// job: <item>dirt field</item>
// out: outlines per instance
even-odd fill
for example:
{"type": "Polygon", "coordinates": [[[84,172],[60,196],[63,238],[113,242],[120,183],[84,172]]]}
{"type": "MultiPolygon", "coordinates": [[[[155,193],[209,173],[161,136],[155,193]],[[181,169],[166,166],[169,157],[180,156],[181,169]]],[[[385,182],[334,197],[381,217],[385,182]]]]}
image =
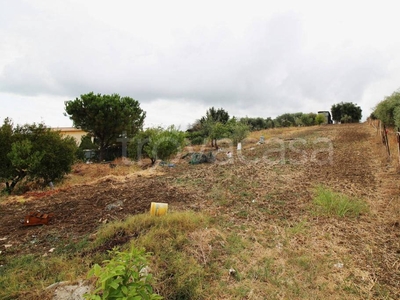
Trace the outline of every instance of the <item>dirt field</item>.
{"type": "MultiPolygon", "coordinates": [[[[186,210],[204,211],[214,217],[231,221],[232,226],[246,226],[248,236],[257,236],[257,243],[271,243],[266,236],[264,242],[257,231],[280,230],[282,224],[298,224],[306,219],[308,224],[307,234],[289,239],[288,247],[310,252],[313,259],[328,255],[332,261],[343,262],[345,268],[315,277],[315,285],[332,286],[332,291],[342,282],[351,281],[361,297],[381,298],[384,293],[391,299],[400,298],[400,199],[399,194],[400,176],[397,165],[397,156],[388,161],[382,144],[374,128],[366,124],[338,125],[305,128],[296,128],[289,131],[269,131],[263,133],[267,141],[264,145],[246,144],[240,154],[235,152],[230,160],[223,149],[217,156],[215,164],[189,165],[186,159],[174,159],[175,167],[158,166],[123,175],[110,175],[103,177],[101,171],[81,185],[67,185],[43,192],[29,192],[23,196],[14,196],[0,201],[0,217],[2,224],[0,228],[0,265],[4,256],[23,253],[46,254],[50,249],[64,246],[95,234],[98,227],[103,223],[123,219],[129,215],[148,212],[151,202],[167,202],[171,211],[186,210]],[[370,212],[357,218],[335,218],[315,216],[309,212],[314,189],[317,184],[322,184],[336,191],[363,199],[369,204],[370,212]],[[23,226],[20,221],[31,210],[55,214],[49,226],[23,226]]],[[[75,175],[80,173],[84,178],[97,165],[83,165],[75,169],[75,175]]]]}

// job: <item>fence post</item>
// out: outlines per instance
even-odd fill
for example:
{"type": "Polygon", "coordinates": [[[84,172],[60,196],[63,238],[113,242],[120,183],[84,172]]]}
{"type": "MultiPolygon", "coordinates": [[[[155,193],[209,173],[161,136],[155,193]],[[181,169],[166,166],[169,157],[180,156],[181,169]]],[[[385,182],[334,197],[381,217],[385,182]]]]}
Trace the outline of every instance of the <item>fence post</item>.
{"type": "Polygon", "coordinates": [[[398,160],[400,166],[400,129],[398,126],[396,133],[397,148],[398,150],[398,160]]]}
{"type": "Polygon", "coordinates": [[[385,144],[389,158],[389,160],[391,156],[390,152],[390,148],[387,132],[388,131],[386,127],[386,125],[384,125],[383,128],[383,135],[385,144]]]}

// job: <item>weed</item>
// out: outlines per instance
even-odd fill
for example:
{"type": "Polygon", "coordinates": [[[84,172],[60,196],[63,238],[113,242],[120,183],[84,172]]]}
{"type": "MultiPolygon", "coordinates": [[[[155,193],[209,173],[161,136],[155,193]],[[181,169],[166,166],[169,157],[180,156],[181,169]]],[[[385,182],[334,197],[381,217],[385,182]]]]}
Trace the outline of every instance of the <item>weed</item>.
{"type": "Polygon", "coordinates": [[[105,265],[102,269],[97,263],[93,267],[89,273],[89,278],[96,277],[96,289],[90,294],[85,295],[86,299],[100,300],[103,299],[153,299],[157,300],[163,298],[153,293],[150,283],[152,276],[148,272],[147,260],[148,254],[144,253],[144,251],[133,248],[128,252],[121,252],[115,249],[109,252],[113,259],[104,261],[105,265]]]}
{"type": "Polygon", "coordinates": [[[318,186],[316,189],[316,194],[313,201],[317,208],[316,213],[319,214],[331,216],[348,217],[356,217],[363,213],[367,212],[368,210],[367,204],[363,201],[359,199],[349,197],[341,193],[337,193],[330,190],[322,186],[318,186]]]}

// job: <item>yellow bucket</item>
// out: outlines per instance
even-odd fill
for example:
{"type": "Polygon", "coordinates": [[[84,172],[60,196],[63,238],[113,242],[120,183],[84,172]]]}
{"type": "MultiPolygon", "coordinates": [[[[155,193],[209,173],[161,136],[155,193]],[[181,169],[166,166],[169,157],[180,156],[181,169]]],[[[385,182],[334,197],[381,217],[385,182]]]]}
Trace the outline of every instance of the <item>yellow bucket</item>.
{"type": "Polygon", "coordinates": [[[161,203],[151,202],[150,214],[153,216],[162,216],[166,214],[167,214],[168,208],[168,204],[166,203],[161,203]]]}

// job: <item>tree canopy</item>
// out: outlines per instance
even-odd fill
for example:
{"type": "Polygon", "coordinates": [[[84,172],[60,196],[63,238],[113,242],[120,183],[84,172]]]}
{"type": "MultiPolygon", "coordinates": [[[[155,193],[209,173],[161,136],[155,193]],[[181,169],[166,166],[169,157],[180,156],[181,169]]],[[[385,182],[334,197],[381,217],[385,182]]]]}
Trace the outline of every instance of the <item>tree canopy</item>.
{"type": "Polygon", "coordinates": [[[360,122],[362,115],[362,109],[358,106],[355,104],[351,102],[343,102],[336,104],[332,105],[331,109],[332,115],[332,119],[337,122],[346,123],[356,123],[360,122]]]}
{"type": "Polygon", "coordinates": [[[142,129],[146,113],[141,109],[138,101],[128,97],[122,97],[118,94],[106,95],[96,94],[92,93],[84,94],[74,100],[65,101],[65,109],[66,113],[73,122],[74,126],[88,132],[94,136],[98,142],[100,153],[99,161],[103,161],[106,149],[115,142],[118,136],[125,130],[128,136],[132,136],[142,129]]]}
{"type": "Polygon", "coordinates": [[[210,146],[218,148],[217,140],[223,138],[229,138],[236,144],[246,137],[250,130],[248,124],[239,121],[234,117],[230,118],[228,112],[221,108],[217,110],[213,107],[208,109],[205,116],[203,116],[200,120],[196,121],[188,131],[188,137],[193,144],[201,144],[208,140],[212,141],[210,146]]]}
{"type": "Polygon", "coordinates": [[[46,184],[52,181],[60,180],[63,176],[69,172],[74,161],[77,148],[75,140],[71,137],[63,137],[58,131],[54,131],[42,124],[34,124],[14,127],[10,119],[6,119],[0,129],[0,179],[6,183],[6,190],[10,193],[18,183],[25,179],[32,181],[36,180],[46,184]]]}
{"type": "Polygon", "coordinates": [[[400,91],[395,91],[391,96],[387,96],[382,101],[378,103],[372,115],[379,119],[386,125],[392,126],[394,125],[400,128],[400,91]]]}

